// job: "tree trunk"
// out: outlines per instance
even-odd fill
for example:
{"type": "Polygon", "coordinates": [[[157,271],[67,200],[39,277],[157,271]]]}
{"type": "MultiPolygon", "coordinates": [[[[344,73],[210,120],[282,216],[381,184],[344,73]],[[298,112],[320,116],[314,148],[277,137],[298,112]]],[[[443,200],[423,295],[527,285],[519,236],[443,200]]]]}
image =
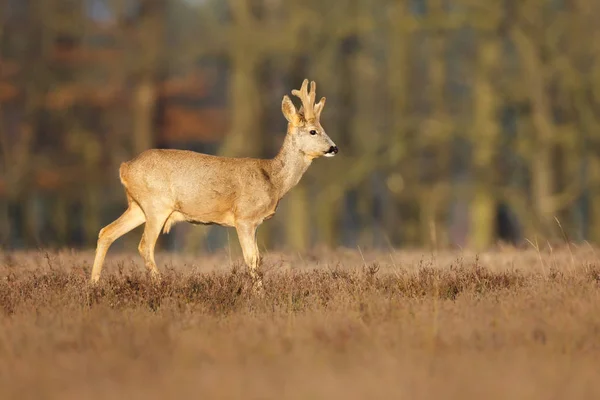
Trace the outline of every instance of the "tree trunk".
{"type": "Polygon", "coordinates": [[[476,67],[473,103],[474,103],[474,120],[471,138],[473,145],[474,195],[470,209],[470,229],[468,241],[469,246],[477,250],[482,250],[490,246],[495,238],[495,216],[497,203],[492,190],[494,182],[495,162],[499,136],[497,96],[493,86],[494,68],[499,58],[499,50],[498,43],[493,39],[489,39],[481,43],[478,50],[478,58],[476,67]]]}
{"type": "Polygon", "coordinates": [[[52,231],[55,237],[54,239],[57,244],[63,244],[68,242],[68,206],[67,202],[65,198],[65,194],[62,194],[54,196],[51,219],[52,231]]]}
{"type": "Polygon", "coordinates": [[[285,226],[287,245],[292,249],[296,251],[305,251],[309,246],[310,239],[309,234],[310,219],[307,201],[307,190],[306,185],[300,183],[287,194],[287,213],[285,222],[285,226]]]}
{"type": "Polygon", "coordinates": [[[432,189],[423,190],[419,204],[419,219],[420,245],[434,250],[438,250],[437,224],[436,217],[436,208],[437,206],[435,196],[435,191],[432,189]]]}
{"type": "Polygon", "coordinates": [[[496,200],[490,191],[489,185],[479,182],[475,186],[475,193],[470,208],[470,226],[468,240],[469,247],[478,250],[483,250],[490,246],[495,239],[495,229],[496,231],[495,216],[497,203],[496,200]]]}
{"type": "Polygon", "coordinates": [[[552,172],[552,149],[556,135],[554,123],[546,91],[544,79],[545,66],[542,62],[539,52],[531,38],[519,29],[513,29],[512,34],[518,52],[523,63],[524,76],[523,80],[527,85],[532,111],[532,122],[535,133],[535,149],[532,153],[530,163],[532,184],[533,206],[538,226],[538,232],[547,239],[552,235],[553,219],[555,210],[552,198],[554,191],[552,172]]]}
{"type": "Polygon", "coordinates": [[[156,83],[151,77],[147,76],[141,78],[134,91],[133,130],[133,150],[136,155],[152,147],[154,143],[154,121],[157,93],[156,83]]]}
{"type": "Polygon", "coordinates": [[[314,205],[316,208],[316,225],[320,238],[319,243],[329,248],[335,248],[338,244],[338,225],[340,209],[339,200],[335,201],[327,196],[320,196],[318,204],[314,205]]]}
{"type": "Polygon", "coordinates": [[[0,198],[0,249],[5,247],[9,244],[10,230],[9,221],[8,204],[7,200],[4,198],[0,198]]]}
{"type": "Polygon", "coordinates": [[[25,228],[24,233],[24,242],[27,247],[34,248],[40,246],[39,233],[40,224],[39,223],[40,217],[39,219],[38,199],[36,194],[31,192],[27,194],[24,194],[20,201],[24,206],[24,219],[23,223],[25,228]]]}
{"type": "Polygon", "coordinates": [[[589,235],[590,241],[596,245],[600,245],[600,158],[597,154],[592,154],[589,159],[590,177],[591,188],[589,202],[590,212],[589,235]]]}

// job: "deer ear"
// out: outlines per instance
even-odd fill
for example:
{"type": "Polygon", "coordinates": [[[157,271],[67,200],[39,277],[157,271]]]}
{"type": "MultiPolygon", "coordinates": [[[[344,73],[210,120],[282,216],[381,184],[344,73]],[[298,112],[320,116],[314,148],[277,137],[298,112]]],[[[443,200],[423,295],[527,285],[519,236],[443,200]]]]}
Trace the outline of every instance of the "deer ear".
{"type": "Polygon", "coordinates": [[[300,117],[294,105],[290,99],[286,94],[282,101],[282,112],[286,119],[291,123],[296,126],[298,126],[300,122],[300,117]]]}

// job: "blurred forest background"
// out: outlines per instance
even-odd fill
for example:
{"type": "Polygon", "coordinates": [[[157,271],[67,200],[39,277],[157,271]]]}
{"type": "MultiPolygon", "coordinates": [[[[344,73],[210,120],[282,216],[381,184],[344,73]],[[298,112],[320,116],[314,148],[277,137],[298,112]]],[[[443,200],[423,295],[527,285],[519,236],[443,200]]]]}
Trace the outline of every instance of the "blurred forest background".
{"type": "MultiPolygon", "coordinates": [[[[274,157],[283,140],[286,124],[280,110],[282,96],[299,87],[305,76],[318,82],[318,95],[328,98],[321,123],[341,150],[336,158],[316,161],[300,183],[282,202],[276,217],[259,228],[259,247],[301,250],[314,246],[423,247],[467,246],[481,250],[500,241],[517,243],[564,239],[600,243],[600,29],[598,0],[32,0],[0,0],[0,248],[94,247],[99,229],[120,215],[127,204],[118,176],[118,164],[151,147],[180,148],[231,156],[274,157]]],[[[227,245],[227,229],[180,224],[158,241],[162,249],[204,251],[227,245]]],[[[135,248],[140,236],[129,233],[114,245],[135,248]]]]}

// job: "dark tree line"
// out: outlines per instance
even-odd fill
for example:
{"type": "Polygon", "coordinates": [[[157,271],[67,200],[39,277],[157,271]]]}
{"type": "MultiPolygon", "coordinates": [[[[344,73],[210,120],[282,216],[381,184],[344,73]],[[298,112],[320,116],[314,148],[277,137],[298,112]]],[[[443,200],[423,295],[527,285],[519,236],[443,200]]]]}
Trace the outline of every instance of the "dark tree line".
{"type": "MultiPolygon", "coordinates": [[[[468,246],[481,249],[500,241],[516,242],[559,239],[600,241],[600,112],[600,30],[595,21],[600,5],[593,0],[508,0],[503,2],[474,0],[339,0],[335,2],[274,0],[185,1],[181,0],[1,0],[0,33],[0,237],[3,246],[94,246],[98,230],[123,210],[125,199],[117,177],[118,163],[150,147],[175,147],[233,156],[272,157],[282,140],[285,127],[279,100],[307,76],[319,83],[319,92],[329,98],[323,116],[324,127],[341,148],[340,156],[316,165],[282,203],[277,217],[264,226],[260,244],[303,250],[311,246],[468,246]]],[[[180,226],[162,242],[166,247],[194,249],[221,246],[227,239],[225,230],[180,226]]]]}

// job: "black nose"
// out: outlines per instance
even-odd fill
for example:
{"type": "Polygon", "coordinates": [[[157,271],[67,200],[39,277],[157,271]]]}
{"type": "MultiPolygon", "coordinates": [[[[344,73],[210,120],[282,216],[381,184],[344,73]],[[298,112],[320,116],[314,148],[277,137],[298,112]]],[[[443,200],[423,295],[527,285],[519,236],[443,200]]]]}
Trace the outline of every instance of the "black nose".
{"type": "Polygon", "coordinates": [[[337,154],[338,152],[338,147],[336,146],[331,146],[329,150],[328,149],[328,153],[332,153],[337,154]]]}

